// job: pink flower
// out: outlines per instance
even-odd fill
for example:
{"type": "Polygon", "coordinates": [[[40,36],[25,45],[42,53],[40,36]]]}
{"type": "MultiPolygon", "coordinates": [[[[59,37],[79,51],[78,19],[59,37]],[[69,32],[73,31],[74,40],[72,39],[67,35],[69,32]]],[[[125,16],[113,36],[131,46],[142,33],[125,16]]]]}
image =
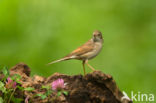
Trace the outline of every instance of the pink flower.
{"type": "Polygon", "coordinates": [[[13,81],[9,76],[7,79],[6,86],[5,84],[6,88],[16,88],[17,83],[13,81]]]}
{"type": "Polygon", "coordinates": [[[16,88],[17,83],[15,82],[13,82],[12,87],[15,88],[16,88]]]}
{"type": "Polygon", "coordinates": [[[11,78],[9,77],[8,76],[7,81],[8,84],[12,82],[11,78]]]}
{"type": "Polygon", "coordinates": [[[55,90],[60,90],[64,88],[65,87],[64,80],[62,79],[58,79],[52,82],[52,89],[55,90]]]}

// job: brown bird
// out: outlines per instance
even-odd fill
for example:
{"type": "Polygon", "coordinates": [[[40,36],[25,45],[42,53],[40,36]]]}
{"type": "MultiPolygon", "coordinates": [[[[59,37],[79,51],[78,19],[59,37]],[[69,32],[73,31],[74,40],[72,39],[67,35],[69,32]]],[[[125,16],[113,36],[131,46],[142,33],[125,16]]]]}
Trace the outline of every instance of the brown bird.
{"type": "Polygon", "coordinates": [[[85,69],[85,64],[87,64],[89,68],[91,68],[94,72],[95,70],[89,63],[88,65],[88,60],[93,58],[97,56],[101,50],[102,48],[103,40],[102,33],[99,31],[97,30],[93,32],[93,37],[88,41],[84,44],[76,49],[66,56],[58,60],[48,63],[48,64],[52,64],[57,62],[73,59],[82,60],[84,75],[86,74],[85,69]]]}

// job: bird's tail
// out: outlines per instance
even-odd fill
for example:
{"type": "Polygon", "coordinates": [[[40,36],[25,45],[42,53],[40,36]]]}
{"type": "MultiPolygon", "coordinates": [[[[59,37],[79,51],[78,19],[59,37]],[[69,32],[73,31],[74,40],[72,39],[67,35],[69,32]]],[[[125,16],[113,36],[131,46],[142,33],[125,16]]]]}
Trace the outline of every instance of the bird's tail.
{"type": "Polygon", "coordinates": [[[48,65],[56,63],[62,61],[72,59],[71,57],[65,57],[58,60],[54,61],[53,61],[47,64],[48,65]]]}

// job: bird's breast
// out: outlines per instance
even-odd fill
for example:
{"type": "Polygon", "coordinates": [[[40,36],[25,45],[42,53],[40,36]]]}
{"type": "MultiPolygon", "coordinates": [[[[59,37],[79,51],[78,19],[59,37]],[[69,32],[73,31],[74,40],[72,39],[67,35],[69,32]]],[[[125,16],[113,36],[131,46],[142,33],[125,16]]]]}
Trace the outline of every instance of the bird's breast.
{"type": "Polygon", "coordinates": [[[93,52],[92,50],[92,55],[90,55],[89,59],[91,59],[98,55],[100,52],[102,48],[102,43],[98,43],[100,42],[96,43],[95,42],[95,46],[93,52]]]}
{"type": "Polygon", "coordinates": [[[95,43],[94,48],[93,50],[83,55],[84,57],[88,57],[85,59],[91,59],[97,56],[101,50],[102,48],[102,43],[98,42],[99,43],[95,43]]]}

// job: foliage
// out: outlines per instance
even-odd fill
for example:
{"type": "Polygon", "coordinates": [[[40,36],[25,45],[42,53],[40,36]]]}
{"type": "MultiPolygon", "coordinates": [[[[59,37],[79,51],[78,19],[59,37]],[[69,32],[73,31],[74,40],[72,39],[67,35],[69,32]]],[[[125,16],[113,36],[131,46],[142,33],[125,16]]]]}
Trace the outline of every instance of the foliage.
{"type": "MultiPolygon", "coordinates": [[[[15,74],[12,76],[11,77],[9,71],[5,66],[2,70],[2,72],[4,76],[0,82],[0,91],[2,92],[2,96],[0,98],[0,103],[9,103],[13,102],[16,103],[20,103],[25,100],[23,98],[19,98],[15,97],[16,90],[19,89],[21,91],[26,91],[30,92],[35,90],[35,88],[31,87],[23,88],[21,85],[21,81],[20,83],[21,76],[17,74],[15,74]]],[[[51,96],[54,91],[53,92],[52,86],[46,86],[48,85],[44,86],[44,84],[41,89],[43,90],[44,89],[45,91],[46,92],[41,94],[41,93],[34,95],[37,96],[41,97],[41,99],[45,99],[48,98],[48,100],[52,100],[51,96]]],[[[63,87],[61,90],[60,88],[57,92],[57,96],[60,96],[61,94],[68,95],[68,92],[63,90],[63,87]]],[[[61,82],[64,88],[65,84],[64,86],[64,80],[63,79],[59,79],[63,81],[63,82],[61,82]]],[[[28,102],[29,97],[27,96],[25,99],[26,102],[28,102]]],[[[60,83],[59,81],[58,85],[60,83]]]]}
{"type": "Polygon", "coordinates": [[[45,89],[47,91],[43,94],[36,94],[36,96],[40,96],[42,100],[43,99],[48,98],[49,101],[50,97],[50,96],[52,93],[53,92],[50,86],[42,86],[42,89],[45,89]]]}
{"type": "Polygon", "coordinates": [[[17,74],[15,74],[12,76],[11,77],[9,71],[7,67],[4,67],[2,70],[2,72],[4,76],[3,78],[0,82],[0,90],[3,94],[1,98],[0,96],[0,103],[4,103],[2,102],[7,103],[13,102],[16,103],[21,103],[23,100],[23,98],[17,98],[14,96],[16,89],[18,89],[22,91],[31,91],[35,89],[31,87],[24,88],[19,85],[20,84],[21,84],[19,80],[21,79],[21,76],[17,74]],[[16,84],[17,83],[19,84],[16,84]]]}
{"type": "Polygon", "coordinates": [[[31,91],[35,90],[35,89],[31,87],[24,88],[25,91],[31,91]]]}

